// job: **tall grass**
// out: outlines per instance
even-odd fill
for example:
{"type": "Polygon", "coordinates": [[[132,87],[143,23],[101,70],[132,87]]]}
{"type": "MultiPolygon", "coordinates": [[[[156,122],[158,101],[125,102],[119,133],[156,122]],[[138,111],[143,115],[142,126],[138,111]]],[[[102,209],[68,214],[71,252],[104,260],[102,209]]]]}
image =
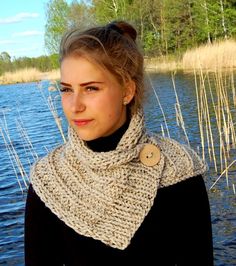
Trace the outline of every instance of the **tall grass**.
{"type": "MultiPolygon", "coordinates": [[[[232,95],[235,95],[235,84],[234,71],[224,71],[219,68],[215,71],[203,71],[203,69],[194,69],[194,73],[193,77],[195,82],[196,100],[198,120],[200,136],[201,150],[201,157],[206,161],[209,159],[213,164],[216,174],[219,175],[209,189],[213,189],[220,179],[224,176],[226,177],[226,181],[227,187],[232,187],[234,193],[235,195],[235,185],[233,180],[229,180],[229,172],[231,168],[236,165],[236,158],[233,152],[236,148],[236,103],[232,99],[232,95]]],[[[176,118],[178,126],[180,126],[185,134],[187,140],[187,133],[185,130],[184,122],[181,110],[181,104],[180,104],[175,86],[175,81],[173,73],[172,76],[173,87],[176,98],[176,118]]]]}
{"type": "Polygon", "coordinates": [[[147,71],[168,72],[179,70],[189,71],[193,72],[197,69],[212,71],[227,69],[236,68],[236,41],[232,39],[202,45],[196,48],[189,49],[183,54],[182,58],[178,59],[171,57],[145,58],[145,66],[147,71]]]}
{"type": "Polygon", "coordinates": [[[41,78],[43,79],[52,80],[59,80],[60,78],[60,73],[59,69],[54,69],[56,70],[52,70],[48,72],[44,73],[41,74],[41,78]]]}
{"type": "MultiPolygon", "coordinates": [[[[7,120],[5,114],[8,110],[0,109],[0,137],[2,137],[11,165],[20,188],[23,194],[28,187],[29,177],[26,169],[27,165],[22,163],[21,159],[15,147],[9,132],[8,127],[7,120]]],[[[66,138],[64,134],[62,126],[61,121],[56,104],[58,96],[60,98],[60,94],[51,93],[51,91],[59,91],[60,92],[58,87],[57,82],[52,80],[50,83],[48,89],[50,95],[46,94],[42,87],[42,83],[37,83],[37,87],[40,91],[42,96],[46,103],[48,108],[52,115],[52,118],[55,122],[63,140],[63,142],[66,142],[66,138]]],[[[19,111],[16,120],[16,130],[20,135],[20,139],[19,139],[24,151],[24,161],[28,161],[29,168],[39,157],[28,135],[27,130],[24,125],[19,111]]]]}
{"type": "Polygon", "coordinates": [[[181,70],[182,68],[182,62],[177,60],[173,58],[167,57],[157,57],[152,58],[145,58],[144,60],[145,68],[147,71],[164,72],[168,72],[172,71],[181,70]]]}
{"type": "Polygon", "coordinates": [[[26,68],[24,69],[18,70],[14,72],[6,72],[1,76],[0,77],[0,84],[5,84],[24,83],[38,81],[46,79],[49,80],[56,80],[60,78],[59,70],[54,70],[45,73],[41,72],[35,68],[26,68]]]}
{"type": "Polygon", "coordinates": [[[49,94],[49,95],[47,98],[46,96],[42,89],[42,88],[41,84],[38,84],[38,88],[40,91],[42,96],[46,103],[48,108],[52,115],[59,131],[63,140],[64,144],[66,142],[66,138],[62,127],[61,118],[58,113],[58,110],[56,104],[57,98],[60,97],[61,92],[60,92],[57,81],[55,80],[51,80],[48,88],[49,94]],[[55,96],[51,95],[50,91],[59,91],[57,92],[60,93],[55,96]]]}
{"type": "Polygon", "coordinates": [[[14,71],[16,72],[7,72],[3,74],[0,78],[0,84],[20,83],[24,83],[34,81],[39,81],[41,78],[41,72],[38,70],[34,68],[29,68],[31,69],[26,68],[25,69],[14,71]]]}
{"type": "MultiPolygon", "coordinates": [[[[14,147],[12,139],[11,139],[5,115],[5,111],[1,110],[2,116],[3,117],[0,121],[0,136],[2,137],[11,165],[22,193],[23,194],[25,188],[29,187],[28,186],[29,177],[22,162],[21,161],[20,157],[17,152],[16,148],[14,147]]],[[[24,149],[28,158],[29,158],[27,153],[30,152],[32,155],[33,148],[32,144],[26,132],[21,127],[20,122],[18,122],[18,127],[20,127],[21,133],[21,137],[22,135],[21,141],[23,144],[24,149]],[[30,149],[25,149],[27,144],[27,147],[30,149]]],[[[21,119],[19,116],[17,121],[21,121],[21,119]]]]}
{"type": "Polygon", "coordinates": [[[193,70],[197,69],[202,70],[211,70],[215,71],[219,70],[235,68],[236,66],[236,40],[223,40],[225,41],[216,42],[208,44],[202,45],[194,49],[189,50],[183,55],[182,62],[182,69],[187,70],[193,70]]]}
{"type": "MultiPolygon", "coordinates": [[[[236,148],[236,96],[235,81],[236,59],[236,40],[224,40],[226,41],[216,42],[212,44],[206,44],[194,49],[188,50],[178,62],[171,59],[145,59],[146,70],[152,70],[160,72],[167,71],[172,73],[171,77],[176,100],[175,108],[177,125],[182,129],[185,135],[187,143],[189,144],[181,109],[181,105],[179,101],[176,89],[174,74],[176,70],[181,70],[193,73],[197,101],[196,102],[199,127],[202,158],[205,160],[209,159],[212,163],[215,171],[219,176],[212,185],[211,188],[212,190],[222,176],[226,177],[227,186],[231,186],[235,194],[235,185],[232,180],[229,180],[229,171],[236,163],[235,156],[230,152],[236,148]]],[[[154,88],[154,92],[164,117],[166,131],[168,132],[168,122],[165,118],[163,109],[154,88]]]]}
{"type": "MultiPolygon", "coordinates": [[[[234,164],[233,158],[231,155],[231,150],[236,148],[235,115],[235,103],[231,99],[234,92],[234,78],[232,78],[234,72],[229,71],[225,72],[219,68],[214,72],[203,72],[201,69],[195,70],[195,82],[197,101],[199,124],[203,155],[207,152],[209,155],[210,160],[213,160],[216,172],[220,172],[220,177],[225,174],[228,188],[230,186],[228,178],[228,171],[234,164]],[[217,165],[217,161],[216,154],[219,154],[220,166],[217,165]],[[216,153],[216,143],[219,143],[219,149],[216,153]],[[212,124],[215,120],[216,127],[212,124]],[[215,93],[212,93],[214,89],[215,93]]],[[[214,183],[211,188],[213,188],[216,183],[214,183]]]]}
{"type": "Polygon", "coordinates": [[[232,40],[228,40],[212,44],[208,44],[186,52],[183,57],[183,69],[192,71],[194,74],[197,103],[198,117],[202,151],[202,157],[205,158],[206,153],[214,165],[216,173],[219,173],[219,176],[210,188],[212,189],[223,175],[225,176],[228,188],[232,183],[233,191],[235,191],[235,186],[229,179],[229,170],[236,162],[236,161],[230,152],[236,148],[236,119],[235,115],[236,103],[235,80],[236,54],[236,41],[232,40]],[[217,146],[219,150],[215,150],[217,146]],[[219,158],[216,157],[218,153],[219,158]]]}

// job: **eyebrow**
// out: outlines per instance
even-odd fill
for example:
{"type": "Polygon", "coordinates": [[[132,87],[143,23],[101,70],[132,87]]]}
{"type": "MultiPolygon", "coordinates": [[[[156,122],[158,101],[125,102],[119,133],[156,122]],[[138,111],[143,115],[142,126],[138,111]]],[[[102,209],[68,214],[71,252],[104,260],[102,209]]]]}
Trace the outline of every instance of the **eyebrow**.
{"type": "MultiPolygon", "coordinates": [[[[87,82],[79,84],[79,86],[83,87],[94,83],[99,83],[100,84],[104,82],[93,81],[89,81],[91,82],[87,82]]],[[[62,82],[60,82],[61,85],[69,87],[72,87],[72,85],[68,83],[62,82]]]]}

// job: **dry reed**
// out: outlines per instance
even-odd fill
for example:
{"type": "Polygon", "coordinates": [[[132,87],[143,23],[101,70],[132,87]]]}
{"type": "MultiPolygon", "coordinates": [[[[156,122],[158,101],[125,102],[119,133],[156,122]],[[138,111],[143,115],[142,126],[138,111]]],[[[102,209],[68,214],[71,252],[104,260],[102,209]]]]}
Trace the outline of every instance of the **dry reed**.
{"type": "Polygon", "coordinates": [[[60,73],[59,69],[54,69],[56,70],[53,70],[49,72],[44,73],[42,74],[42,78],[48,80],[59,80],[60,78],[60,73]]]}
{"type": "Polygon", "coordinates": [[[175,109],[176,113],[176,121],[178,126],[183,130],[188,146],[190,146],[190,144],[189,140],[185,126],[185,124],[182,113],[181,106],[177,92],[175,84],[175,73],[176,72],[172,73],[172,83],[176,99],[175,109]]]}
{"type": "Polygon", "coordinates": [[[34,68],[26,68],[24,69],[18,70],[14,72],[6,72],[1,76],[0,77],[0,84],[5,84],[24,83],[37,81],[46,80],[58,80],[60,76],[59,70],[51,70],[53,71],[43,73],[38,70],[34,68]]]}
{"type": "MultiPolygon", "coordinates": [[[[29,187],[28,186],[29,177],[22,162],[21,163],[20,157],[17,152],[11,139],[10,134],[8,128],[7,122],[4,111],[2,111],[3,117],[0,121],[1,122],[0,133],[1,136],[4,142],[5,147],[15,175],[20,188],[23,195],[24,189],[25,188],[29,187]],[[20,173],[21,179],[20,179],[18,175],[19,175],[20,173]],[[22,184],[23,181],[23,186],[22,184]]],[[[25,136],[26,136],[26,132],[23,138],[21,138],[21,141],[23,141],[25,136]]],[[[28,144],[29,142],[29,137],[27,140],[28,144]]],[[[32,143],[31,146],[32,148],[32,143]]]]}
{"type": "Polygon", "coordinates": [[[211,70],[215,71],[219,68],[221,70],[225,68],[236,68],[236,40],[223,40],[225,41],[216,42],[209,44],[202,45],[194,49],[189,50],[183,55],[182,62],[182,68],[185,70],[201,69],[202,70],[211,70]]]}
{"type": "Polygon", "coordinates": [[[60,91],[57,83],[55,80],[51,80],[50,83],[49,88],[48,86],[49,95],[47,98],[44,92],[43,92],[41,84],[38,84],[38,88],[40,91],[42,96],[46,103],[48,108],[52,115],[60,133],[64,143],[66,142],[66,138],[62,127],[61,118],[58,113],[58,110],[56,105],[56,101],[58,97],[59,97],[61,92],[60,91]],[[50,93],[52,91],[57,91],[60,93],[55,96],[50,93]]]}
{"type": "Polygon", "coordinates": [[[145,58],[144,62],[146,71],[151,72],[151,71],[158,72],[165,72],[174,71],[182,69],[182,67],[181,62],[180,62],[173,59],[169,59],[164,57],[162,58],[145,58]]]}
{"type": "Polygon", "coordinates": [[[232,72],[223,72],[220,68],[213,72],[205,72],[201,69],[196,69],[194,73],[195,77],[195,83],[197,99],[198,118],[202,149],[202,157],[205,158],[205,153],[208,152],[210,161],[214,161],[215,170],[218,174],[217,158],[216,154],[219,154],[220,169],[221,175],[211,187],[211,190],[221,177],[225,173],[227,186],[229,187],[229,175],[228,171],[233,164],[230,161],[230,150],[236,146],[235,124],[233,114],[234,105],[232,105],[231,96],[233,92],[229,91],[231,86],[234,88],[233,79],[231,78],[232,72]],[[217,153],[215,144],[218,138],[219,149],[217,153]],[[209,112],[211,108],[214,112],[209,112]],[[215,138],[213,135],[213,130],[215,133],[215,138]],[[213,125],[213,120],[215,121],[215,125],[213,125]],[[214,88],[215,93],[212,92],[214,88]]]}
{"type": "Polygon", "coordinates": [[[41,78],[41,72],[38,70],[34,68],[29,68],[31,69],[26,68],[24,69],[13,72],[7,72],[3,74],[0,78],[0,84],[4,84],[19,83],[24,83],[34,81],[39,81],[41,78]]]}
{"type": "MultiPolygon", "coordinates": [[[[161,111],[163,118],[166,131],[168,137],[170,138],[170,135],[168,126],[164,110],[163,109],[158,95],[154,87],[150,77],[148,76],[150,75],[147,75],[149,82],[150,85],[153,91],[159,107],[161,111]]],[[[161,128],[163,137],[165,137],[166,136],[164,128],[162,124],[161,123],[161,128]]]]}

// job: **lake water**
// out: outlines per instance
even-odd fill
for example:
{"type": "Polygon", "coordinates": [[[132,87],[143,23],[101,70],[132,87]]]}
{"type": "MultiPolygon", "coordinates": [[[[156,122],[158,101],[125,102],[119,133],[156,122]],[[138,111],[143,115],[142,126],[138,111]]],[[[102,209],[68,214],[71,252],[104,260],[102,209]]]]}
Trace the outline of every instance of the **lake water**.
{"type": "MultiPolygon", "coordinates": [[[[63,130],[66,132],[67,125],[62,113],[58,92],[48,92],[49,83],[44,81],[39,84],[35,83],[8,85],[0,85],[0,265],[24,265],[23,253],[24,243],[24,209],[26,197],[26,189],[20,173],[25,169],[26,180],[30,167],[37,157],[41,157],[63,141],[52,115],[48,108],[46,101],[50,94],[61,118],[63,130]],[[22,168],[18,167],[12,154],[13,146],[18,158],[18,164],[22,163],[22,168]],[[23,194],[20,188],[20,184],[23,188],[23,194]]],[[[232,188],[232,182],[236,183],[236,167],[231,167],[229,174],[230,185],[227,189],[225,176],[221,178],[214,190],[208,191],[211,207],[214,240],[215,266],[229,266],[236,265],[236,197],[232,188]]],[[[201,152],[198,124],[195,89],[193,76],[185,74],[179,74],[174,78],[187,133],[191,146],[196,150],[201,152]]],[[[176,122],[175,107],[176,100],[170,74],[152,74],[150,77],[164,111],[169,131],[171,137],[186,144],[186,138],[183,130],[178,127],[176,122]]],[[[167,134],[162,113],[154,93],[151,89],[145,107],[146,120],[148,128],[161,134],[163,130],[167,134]]],[[[210,166],[209,172],[205,180],[207,188],[209,189],[218,176],[214,171],[212,163],[208,162],[210,166]]],[[[231,155],[230,162],[236,159],[235,149],[231,155]]],[[[218,137],[215,132],[214,137],[218,146],[218,137]]]]}

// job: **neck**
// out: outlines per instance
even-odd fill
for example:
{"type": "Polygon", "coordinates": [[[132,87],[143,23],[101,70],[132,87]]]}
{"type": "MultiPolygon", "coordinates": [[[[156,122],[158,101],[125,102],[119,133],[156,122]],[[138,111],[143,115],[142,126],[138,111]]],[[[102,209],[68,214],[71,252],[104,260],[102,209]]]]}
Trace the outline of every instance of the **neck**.
{"type": "Polygon", "coordinates": [[[117,146],[122,137],[126,131],[129,125],[129,119],[127,119],[125,123],[118,129],[113,133],[110,135],[105,137],[101,137],[97,139],[89,141],[86,142],[88,147],[92,150],[96,152],[107,152],[116,149],[117,146]]]}

